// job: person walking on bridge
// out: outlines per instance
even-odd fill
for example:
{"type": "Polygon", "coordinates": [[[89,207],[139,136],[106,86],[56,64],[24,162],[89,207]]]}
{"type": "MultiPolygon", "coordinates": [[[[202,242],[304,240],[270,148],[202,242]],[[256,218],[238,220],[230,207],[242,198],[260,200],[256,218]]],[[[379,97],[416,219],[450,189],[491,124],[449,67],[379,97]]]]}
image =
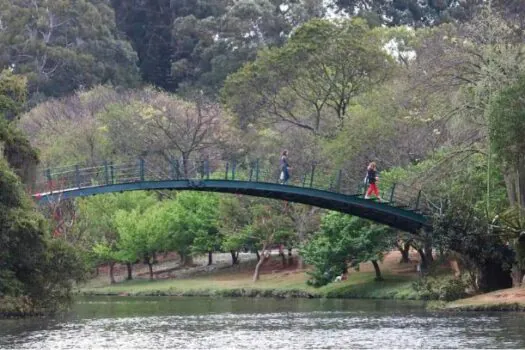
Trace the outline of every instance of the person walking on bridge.
{"type": "Polygon", "coordinates": [[[372,162],[368,165],[367,170],[367,178],[369,185],[365,195],[365,199],[369,199],[371,194],[374,194],[376,198],[380,201],[381,201],[380,195],[379,194],[379,190],[377,186],[377,182],[378,180],[376,162],[372,162]]]}
{"type": "Polygon", "coordinates": [[[286,185],[290,177],[289,172],[290,168],[287,160],[288,152],[287,150],[284,150],[281,155],[280,160],[280,183],[286,185]]]}

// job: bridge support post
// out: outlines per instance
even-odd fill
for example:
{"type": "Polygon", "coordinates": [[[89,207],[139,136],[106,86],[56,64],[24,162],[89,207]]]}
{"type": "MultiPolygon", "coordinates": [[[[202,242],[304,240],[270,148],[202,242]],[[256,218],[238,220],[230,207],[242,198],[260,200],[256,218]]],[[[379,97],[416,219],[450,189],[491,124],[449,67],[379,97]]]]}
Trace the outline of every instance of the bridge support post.
{"type": "Polygon", "coordinates": [[[204,164],[205,173],[206,175],[206,179],[208,179],[209,181],[210,177],[209,160],[210,159],[205,159],[204,164]]]}
{"type": "Polygon", "coordinates": [[[141,158],[139,161],[139,171],[140,181],[145,181],[145,163],[144,159],[141,158]]]}
{"type": "Polygon", "coordinates": [[[305,187],[306,185],[306,181],[307,175],[305,174],[303,174],[302,179],[302,187],[305,187]]]}
{"type": "Polygon", "coordinates": [[[258,182],[259,182],[259,170],[260,172],[259,163],[259,159],[257,159],[256,162],[256,173],[255,177],[256,177],[255,181],[258,182]]]}
{"type": "Polygon", "coordinates": [[[227,161],[225,171],[225,180],[228,180],[229,164],[227,161]]]}
{"type": "Polygon", "coordinates": [[[104,170],[105,184],[108,185],[109,185],[109,175],[108,162],[106,161],[104,161],[104,170]]]}
{"type": "Polygon", "coordinates": [[[252,181],[253,173],[253,162],[251,167],[250,165],[249,175],[249,179],[250,183],[252,181]]]}
{"type": "Polygon", "coordinates": [[[394,196],[396,184],[394,183],[392,186],[390,196],[389,203],[392,204],[393,204],[394,198],[394,196]]]}
{"type": "Polygon", "coordinates": [[[232,162],[232,180],[235,180],[236,163],[236,161],[235,160],[233,161],[232,162]]]}
{"type": "Polygon", "coordinates": [[[80,188],[80,171],[78,163],[76,166],[75,164],[75,186],[78,188],[80,188]]]}

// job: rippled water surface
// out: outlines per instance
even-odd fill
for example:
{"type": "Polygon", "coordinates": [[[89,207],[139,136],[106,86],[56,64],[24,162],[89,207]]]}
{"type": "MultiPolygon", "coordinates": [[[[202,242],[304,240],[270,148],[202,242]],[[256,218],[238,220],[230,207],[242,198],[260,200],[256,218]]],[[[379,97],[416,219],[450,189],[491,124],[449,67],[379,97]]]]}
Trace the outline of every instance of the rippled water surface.
{"type": "Polygon", "coordinates": [[[0,320],[0,349],[155,349],[184,348],[200,349],[237,348],[255,349],[356,348],[525,348],[525,313],[447,313],[427,312],[420,303],[395,301],[294,299],[290,300],[257,299],[159,298],[104,297],[78,300],[70,314],[54,319],[0,320]]]}

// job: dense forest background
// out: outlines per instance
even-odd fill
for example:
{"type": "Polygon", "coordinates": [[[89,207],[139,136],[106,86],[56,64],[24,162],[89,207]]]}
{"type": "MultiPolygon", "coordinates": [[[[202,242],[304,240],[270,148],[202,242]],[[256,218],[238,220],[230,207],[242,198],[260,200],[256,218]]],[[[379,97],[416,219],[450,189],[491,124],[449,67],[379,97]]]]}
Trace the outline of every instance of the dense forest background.
{"type": "Polygon", "coordinates": [[[219,251],[231,252],[233,265],[240,251],[246,249],[260,253],[274,243],[301,249],[301,257],[314,267],[311,283],[326,284],[347,268],[348,262],[379,261],[386,250],[397,248],[405,253],[410,246],[418,251],[425,266],[430,266],[435,257],[455,256],[464,266],[466,283],[481,291],[521,284],[525,270],[524,233],[525,180],[525,72],[524,53],[525,5],[519,0],[416,1],[220,0],[129,0],[30,1],[0,0],[0,142],[4,156],[0,163],[0,297],[21,309],[56,308],[49,302],[67,299],[73,280],[82,278],[87,267],[107,262],[111,268],[117,263],[131,265],[142,260],[151,268],[160,252],[175,251],[187,265],[194,255],[219,251]],[[369,161],[377,161],[383,190],[395,182],[413,193],[423,189],[425,210],[433,215],[434,231],[415,236],[312,207],[292,204],[284,211],[282,203],[260,199],[188,193],[127,193],[56,203],[37,210],[24,192],[43,168],[78,164],[92,167],[105,161],[124,162],[141,157],[154,165],[177,158],[186,166],[199,159],[235,160],[241,163],[256,159],[277,166],[280,151],[289,149],[289,161],[297,173],[315,164],[323,170],[345,169],[344,178],[357,189],[369,161]]]}

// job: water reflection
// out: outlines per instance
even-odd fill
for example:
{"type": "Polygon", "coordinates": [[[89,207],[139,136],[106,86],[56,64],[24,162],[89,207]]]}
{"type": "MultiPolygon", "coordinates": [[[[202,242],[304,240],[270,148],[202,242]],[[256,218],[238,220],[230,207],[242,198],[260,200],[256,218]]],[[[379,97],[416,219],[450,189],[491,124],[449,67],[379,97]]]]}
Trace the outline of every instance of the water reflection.
{"type": "Polygon", "coordinates": [[[426,313],[421,303],[411,302],[350,300],[318,300],[296,299],[286,300],[262,299],[157,298],[88,298],[79,300],[72,312],[58,319],[0,320],[0,349],[95,349],[102,348],[119,349],[142,348],[157,349],[180,348],[237,348],[241,347],[296,348],[512,348],[525,348],[525,315],[514,313],[426,313]]]}

